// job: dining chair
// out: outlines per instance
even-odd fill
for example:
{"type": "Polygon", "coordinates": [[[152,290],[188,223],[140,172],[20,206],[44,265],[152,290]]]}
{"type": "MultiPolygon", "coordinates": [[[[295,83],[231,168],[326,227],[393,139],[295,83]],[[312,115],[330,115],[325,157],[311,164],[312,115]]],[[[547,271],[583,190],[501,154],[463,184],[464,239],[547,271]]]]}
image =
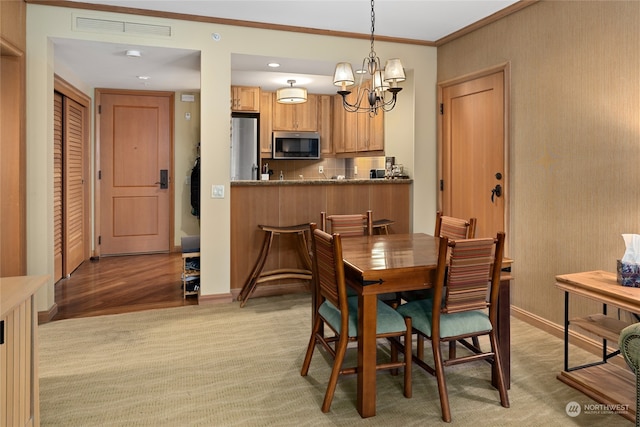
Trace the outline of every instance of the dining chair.
{"type": "MultiPolygon", "coordinates": [[[[369,235],[373,235],[373,214],[371,210],[367,210],[365,214],[339,214],[327,215],[325,212],[321,212],[320,229],[331,234],[336,233],[340,234],[342,238],[369,235]]],[[[379,299],[394,308],[400,305],[401,297],[400,293],[391,293],[379,295],[379,299]]],[[[354,291],[349,288],[347,290],[349,296],[355,295],[354,291]]]]}
{"type": "MultiPolygon", "coordinates": [[[[322,407],[322,412],[329,412],[339,375],[357,373],[357,367],[342,367],[349,342],[358,340],[358,296],[347,297],[342,250],[341,234],[330,234],[318,229],[315,224],[311,224],[313,272],[317,295],[320,303],[316,305],[316,312],[311,335],[301,371],[301,376],[307,376],[315,347],[318,343],[327,350],[334,360],[322,407]],[[327,325],[334,332],[333,336],[325,337],[323,325],[327,325]]],[[[396,310],[385,304],[377,304],[377,324],[372,326],[376,328],[376,337],[389,339],[391,360],[387,363],[378,363],[376,369],[392,370],[394,375],[399,368],[404,368],[404,396],[410,398],[412,393],[411,378],[412,354],[412,335],[411,320],[400,315],[396,310]],[[399,344],[401,338],[404,343],[404,355],[401,361],[398,360],[399,344]]]]}
{"type": "Polygon", "coordinates": [[[462,239],[470,239],[475,238],[475,234],[477,219],[472,217],[469,220],[443,215],[441,211],[436,211],[436,221],[434,235],[440,237],[446,237],[451,240],[462,239]]]}
{"type": "MultiPolygon", "coordinates": [[[[475,233],[477,220],[474,216],[468,220],[445,215],[440,211],[436,211],[436,220],[434,230],[434,236],[441,237],[445,237],[450,240],[465,239],[470,239],[475,238],[475,233]]],[[[432,298],[432,289],[408,292],[401,293],[400,297],[406,301],[412,301],[418,299],[432,298]]],[[[480,344],[478,338],[474,337],[471,343],[465,340],[460,340],[461,344],[470,349],[476,351],[480,351],[480,344]]],[[[424,340],[419,337],[417,346],[424,347],[424,340]]],[[[451,342],[450,350],[455,358],[455,345],[451,342]]]]}
{"type": "Polygon", "coordinates": [[[431,374],[436,376],[441,405],[442,419],[446,422],[451,422],[451,415],[444,368],[456,364],[481,360],[490,360],[496,374],[500,400],[503,407],[510,407],[496,333],[498,307],[497,303],[504,246],[504,232],[499,232],[496,238],[450,240],[444,236],[439,243],[438,261],[433,288],[434,298],[409,302],[396,309],[401,314],[412,318],[413,332],[431,341],[433,356],[433,367],[425,362],[423,348],[417,347],[414,362],[431,374]],[[444,359],[442,354],[441,343],[455,344],[459,339],[483,336],[489,336],[490,350],[485,352],[473,352],[444,359]],[[442,301],[441,305],[434,305],[431,301],[442,301]]]}

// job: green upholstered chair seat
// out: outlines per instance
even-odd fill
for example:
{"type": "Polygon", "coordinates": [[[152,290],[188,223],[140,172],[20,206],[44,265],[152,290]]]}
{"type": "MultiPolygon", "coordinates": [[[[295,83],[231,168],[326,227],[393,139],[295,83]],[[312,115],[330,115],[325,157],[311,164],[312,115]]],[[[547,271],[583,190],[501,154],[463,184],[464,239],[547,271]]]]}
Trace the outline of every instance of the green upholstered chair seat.
{"type": "MultiPolygon", "coordinates": [[[[441,314],[440,319],[440,338],[446,338],[492,330],[492,326],[488,316],[485,312],[477,310],[458,313],[446,314],[441,314]]],[[[421,332],[428,337],[431,337],[432,323],[432,310],[433,306],[431,300],[416,300],[402,305],[396,310],[404,316],[411,317],[413,328],[421,332]]]]}
{"type": "MultiPolygon", "coordinates": [[[[383,303],[377,303],[377,334],[382,334],[406,331],[406,325],[403,316],[387,305],[383,303]]],[[[340,312],[334,305],[326,301],[319,307],[319,313],[326,322],[339,333],[342,333],[341,328],[341,316],[340,312]]],[[[349,313],[349,326],[348,337],[357,337],[357,331],[358,319],[357,315],[358,307],[358,301],[357,297],[348,297],[347,301],[349,313]]]]}

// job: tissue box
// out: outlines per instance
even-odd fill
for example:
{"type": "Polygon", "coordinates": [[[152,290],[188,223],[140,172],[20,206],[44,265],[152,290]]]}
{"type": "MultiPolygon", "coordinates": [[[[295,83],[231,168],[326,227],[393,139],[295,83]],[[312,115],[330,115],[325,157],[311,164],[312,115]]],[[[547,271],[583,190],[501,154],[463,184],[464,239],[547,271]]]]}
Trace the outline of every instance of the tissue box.
{"type": "Polygon", "coordinates": [[[623,286],[632,287],[640,287],[640,265],[635,263],[623,262],[621,260],[617,260],[617,282],[623,286]]]}

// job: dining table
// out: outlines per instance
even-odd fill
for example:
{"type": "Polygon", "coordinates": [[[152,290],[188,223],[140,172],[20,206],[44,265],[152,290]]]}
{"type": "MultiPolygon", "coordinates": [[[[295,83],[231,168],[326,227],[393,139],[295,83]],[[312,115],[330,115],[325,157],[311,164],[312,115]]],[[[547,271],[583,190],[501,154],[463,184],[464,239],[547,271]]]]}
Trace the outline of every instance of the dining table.
{"type": "MultiPolygon", "coordinates": [[[[376,332],[378,295],[384,294],[428,289],[432,287],[433,279],[437,264],[439,238],[423,233],[413,233],[352,237],[342,240],[344,267],[346,282],[358,294],[357,388],[357,409],[362,418],[376,416],[376,359],[377,347],[376,332]]],[[[510,383],[510,298],[509,291],[511,276],[510,271],[505,271],[502,276],[498,301],[498,318],[497,333],[501,354],[505,381],[508,388],[510,383]]],[[[510,270],[512,259],[504,259],[503,270],[510,270]]],[[[497,386],[497,378],[495,370],[492,374],[492,385],[497,386]]]]}

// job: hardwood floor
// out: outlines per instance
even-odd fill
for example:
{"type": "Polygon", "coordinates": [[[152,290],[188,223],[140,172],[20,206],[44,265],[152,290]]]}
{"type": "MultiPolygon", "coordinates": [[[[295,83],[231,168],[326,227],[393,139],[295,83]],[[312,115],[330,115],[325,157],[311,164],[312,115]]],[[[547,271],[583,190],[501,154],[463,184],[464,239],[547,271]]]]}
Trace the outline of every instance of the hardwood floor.
{"type": "Polygon", "coordinates": [[[197,304],[197,297],[189,296],[184,300],[181,285],[182,260],[181,253],[161,254],[103,257],[95,261],[84,261],[69,278],[61,279],[55,286],[55,301],[59,310],[52,320],[122,313],[144,310],[197,304]]]}

